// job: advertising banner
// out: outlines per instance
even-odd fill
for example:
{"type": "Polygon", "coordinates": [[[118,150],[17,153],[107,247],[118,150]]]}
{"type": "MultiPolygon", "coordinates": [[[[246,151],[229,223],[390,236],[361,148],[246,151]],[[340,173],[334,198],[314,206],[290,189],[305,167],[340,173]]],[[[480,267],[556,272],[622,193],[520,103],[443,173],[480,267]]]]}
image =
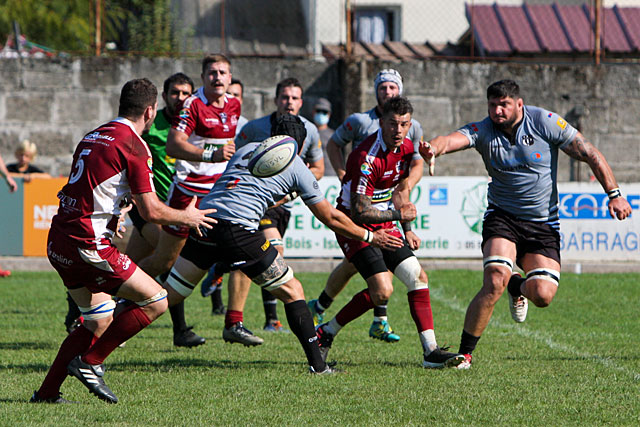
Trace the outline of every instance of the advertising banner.
{"type": "Polygon", "coordinates": [[[24,194],[23,233],[23,256],[46,256],[46,242],[49,229],[51,225],[51,220],[57,212],[59,201],[57,198],[57,192],[67,183],[67,178],[53,178],[49,179],[35,179],[24,185],[24,194]]]}
{"type": "MultiPolygon", "coordinates": [[[[416,206],[418,214],[412,228],[422,240],[421,247],[416,253],[417,257],[438,258],[481,258],[482,220],[487,204],[486,197],[488,177],[424,177],[411,194],[411,200],[416,206]]],[[[562,256],[564,260],[602,260],[619,261],[640,260],[640,219],[637,211],[640,207],[640,184],[625,184],[621,186],[624,195],[632,206],[634,214],[625,221],[614,220],[609,215],[607,207],[608,199],[601,186],[597,183],[560,183],[559,188],[562,256]]],[[[334,233],[316,219],[298,198],[292,211],[291,220],[284,239],[286,257],[342,257],[342,253],[336,242],[334,233]]],[[[339,180],[335,177],[324,177],[319,183],[328,201],[334,205],[339,192],[339,180]]]]}

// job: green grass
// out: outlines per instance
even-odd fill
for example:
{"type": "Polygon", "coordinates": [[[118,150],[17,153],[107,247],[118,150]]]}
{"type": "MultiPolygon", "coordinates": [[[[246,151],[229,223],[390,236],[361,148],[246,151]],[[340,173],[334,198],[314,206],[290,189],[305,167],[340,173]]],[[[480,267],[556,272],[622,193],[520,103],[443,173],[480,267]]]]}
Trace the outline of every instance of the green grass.
{"type": "MultiPolygon", "coordinates": [[[[418,425],[437,424],[559,425],[640,424],[640,315],[637,306],[640,274],[563,274],[558,294],[549,309],[530,308],[526,324],[513,324],[504,299],[499,302],[491,322],[474,353],[474,366],[468,371],[421,369],[421,347],[407,308],[404,286],[396,282],[396,292],[389,305],[390,323],[403,339],[397,344],[380,343],[367,337],[372,315],[366,314],[343,330],[335,341],[330,355],[347,373],[328,377],[309,376],[303,354],[294,335],[260,333],[266,343],[256,349],[223,343],[221,336],[223,317],[209,315],[210,303],[196,292],[186,301],[187,320],[208,342],[195,350],[174,348],[168,313],[108,357],[106,381],[120,399],[119,405],[107,405],[89,393],[76,379],[68,378],[62,388],[65,397],[81,405],[33,405],[26,403],[34,389],[38,388],[65,335],[62,323],[66,309],[63,286],[55,273],[15,273],[8,279],[0,279],[0,425],[46,424],[60,426],[86,424],[123,425],[418,425]]],[[[441,345],[448,343],[457,351],[466,306],[480,286],[481,272],[466,271],[434,271],[429,274],[437,337],[441,345]]],[[[251,291],[245,314],[245,325],[259,333],[264,320],[258,287],[251,291]]],[[[327,274],[299,274],[307,296],[315,298],[324,285],[327,274]]],[[[329,310],[332,316],[365,282],[355,279],[329,310]]],[[[279,303],[280,319],[287,325],[283,309],[279,303]]]]}

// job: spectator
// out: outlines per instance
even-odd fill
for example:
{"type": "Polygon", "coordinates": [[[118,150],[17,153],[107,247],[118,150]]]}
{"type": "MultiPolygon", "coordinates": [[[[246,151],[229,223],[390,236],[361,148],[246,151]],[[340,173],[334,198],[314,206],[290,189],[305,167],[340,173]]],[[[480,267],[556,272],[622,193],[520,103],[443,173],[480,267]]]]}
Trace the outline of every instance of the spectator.
{"type": "Polygon", "coordinates": [[[23,178],[24,182],[29,182],[34,178],[51,178],[51,176],[39,168],[31,164],[31,163],[35,158],[37,154],[37,149],[36,145],[28,140],[23,140],[18,146],[14,154],[18,162],[7,165],[7,169],[12,177],[19,177],[23,178]]]}

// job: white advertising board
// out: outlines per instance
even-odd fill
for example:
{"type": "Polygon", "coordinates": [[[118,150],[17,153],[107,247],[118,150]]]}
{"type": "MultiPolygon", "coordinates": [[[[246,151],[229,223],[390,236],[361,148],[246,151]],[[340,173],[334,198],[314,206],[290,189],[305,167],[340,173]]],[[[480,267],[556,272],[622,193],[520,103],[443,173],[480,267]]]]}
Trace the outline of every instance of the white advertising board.
{"type": "MultiPolygon", "coordinates": [[[[487,177],[424,177],[412,192],[411,199],[418,209],[418,215],[412,227],[422,240],[421,248],[416,252],[417,257],[436,258],[481,258],[482,220],[486,205],[487,177]]],[[[598,183],[560,183],[559,187],[561,230],[561,248],[563,260],[640,260],[640,219],[635,215],[625,221],[618,221],[610,218],[606,207],[608,199],[598,183]]],[[[342,253],[337,244],[334,233],[313,216],[307,208],[297,198],[284,240],[286,257],[342,257],[342,253]]],[[[338,178],[325,176],[319,183],[321,188],[329,202],[334,205],[340,189],[338,178]]],[[[626,184],[621,186],[623,193],[636,212],[640,208],[640,184],[626,184]]]]}

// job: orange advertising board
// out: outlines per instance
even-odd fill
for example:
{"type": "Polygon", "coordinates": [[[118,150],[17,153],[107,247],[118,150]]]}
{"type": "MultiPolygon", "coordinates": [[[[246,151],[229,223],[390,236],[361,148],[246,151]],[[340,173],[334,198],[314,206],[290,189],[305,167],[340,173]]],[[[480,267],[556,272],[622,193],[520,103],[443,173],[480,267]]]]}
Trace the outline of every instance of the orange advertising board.
{"type": "Polygon", "coordinates": [[[49,179],[35,179],[28,183],[24,183],[23,214],[23,256],[46,256],[46,244],[48,232],[51,225],[51,220],[57,212],[59,202],[57,198],[57,192],[67,183],[67,178],[53,178],[49,179]]]}

